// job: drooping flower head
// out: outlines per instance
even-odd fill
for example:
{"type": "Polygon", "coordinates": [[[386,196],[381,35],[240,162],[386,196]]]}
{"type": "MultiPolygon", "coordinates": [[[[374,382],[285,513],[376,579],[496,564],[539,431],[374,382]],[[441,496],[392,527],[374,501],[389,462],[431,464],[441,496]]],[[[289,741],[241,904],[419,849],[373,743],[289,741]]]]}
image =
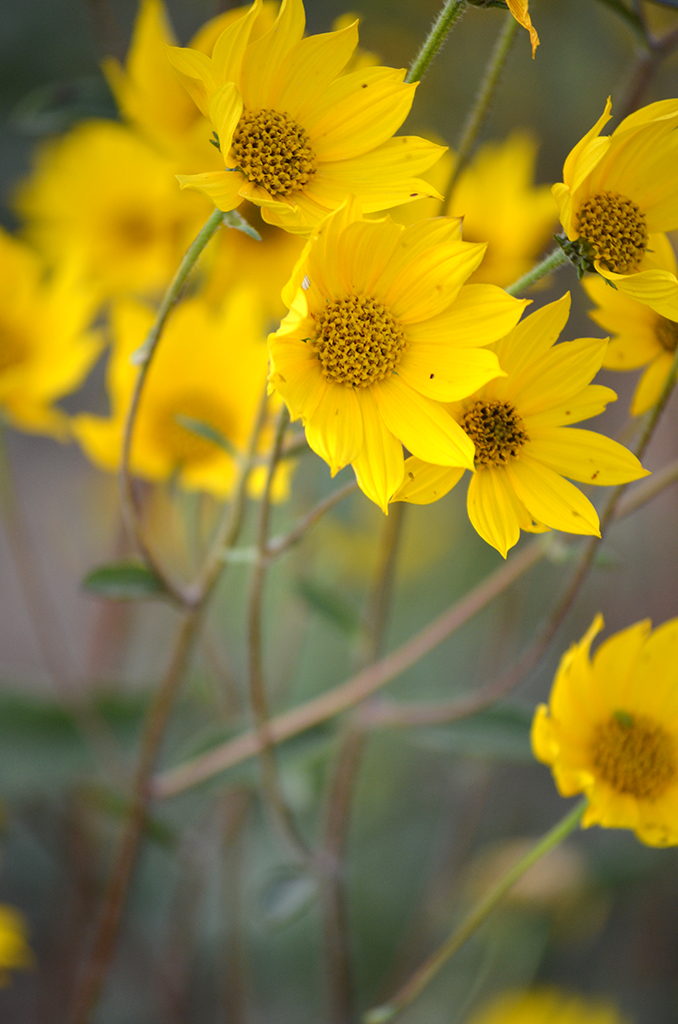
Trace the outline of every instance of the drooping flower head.
{"type": "Polygon", "coordinates": [[[583,638],[562,657],[548,703],[537,708],[532,728],[532,745],[536,758],[550,766],[560,795],[568,797],[583,792],[589,800],[581,826],[600,825],[604,827],[632,829],[642,842],[654,846],[678,845],[678,619],[672,619],[652,631],[649,620],[641,621],[605,640],[591,659],[590,646],[604,624],[599,614],[583,638]]]}
{"type": "Polygon", "coordinates": [[[366,67],[342,75],[358,43],[357,23],[339,31],[304,38],[305,16],[302,0],[283,0],[274,27],[252,41],[252,30],[261,10],[261,0],[255,0],[250,9],[226,28],[215,42],[211,57],[190,48],[169,48],[167,52],[200,110],[208,117],[216,135],[226,169],[179,177],[181,185],[204,192],[223,211],[235,209],[245,198],[260,206],[266,221],[305,235],[317,221],[342,204],[348,195],[356,195],[366,213],[379,211],[437,193],[416,176],[437,161],[444,149],[417,137],[392,137],[410,110],[416,86],[404,82],[405,72],[383,67],[366,67]]]}
{"type": "MultiPolygon", "coordinates": [[[[474,473],[469,484],[467,503],[468,515],[476,531],[505,557],[509,549],[518,541],[521,529],[533,532],[551,528],[574,534],[599,534],[599,518],[589,499],[565,477],[590,484],[615,485],[642,477],[647,472],[626,448],[601,434],[568,426],[600,413],[608,402],[616,399],[615,393],[606,387],[588,384],[603,362],[607,341],[584,339],[554,345],[569,316],[570,298],[569,293],[525,318],[512,332],[492,347],[506,376],[491,381],[474,394],[450,408],[453,417],[475,445],[474,473]]],[[[443,496],[458,482],[464,469],[444,469],[414,456],[406,462],[404,482],[393,498],[425,505],[443,496]]]]}
{"type": "Polygon", "coordinates": [[[548,988],[525,992],[506,992],[497,997],[470,1020],[468,1024],[626,1024],[615,1007],[605,1000],[587,998],[555,989],[548,988]]]}
{"type": "Polygon", "coordinates": [[[651,266],[646,259],[657,246],[656,235],[678,228],[678,130],[678,100],[663,100],[642,108],[623,120],[610,136],[600,136],[600,131],[610,118],[611,103],[608,99],[603,115],[570,153],[565,162],[563,180],[552,187],[559,208],[561,223],[571,244],[570,250],[581,270],[594,270],[612,282],[619,290],[648,305],[663,316],[678,320],[678,281],[675,274],[651,266]]]}
{"type": "MultiPolygon", "coordinates": [[[[588,276],[582,282],[587,293],[598,305],[589,314],[592,319],[612,335],[603,363],[604,367],[614,370],[627,371],[645,367],[633,397],[631,414],[638,417],[657,402],[666,383],[678,344],[678,319],[670,319],[656,312],[650,307],[607,285],[606,281],[598,276],[588,276]]],[[[662,270],[676,276],[678,269],[672,247],[666,236],[658,235],[653,239],[654,251],[645,257],[646,267],[662,270]]]]}
{"type": "Polygon", "coordinates": [[[68,437],[68,418],[54,403],[78,389],[103,346],[99,333],[89,328],[96,311],[98,297],[84,284],[78,265],[68,260],[49,278],[45,278],[45,269],[34,250],[0,230],[0,414],[19,429],[49,434],[63,440],[68,437]]]}
{"type": "Polygon", "coordinates": [[[485,347],[516,323],[526,303],[513,299],[495,285],[463,285],[481,260],[485,246],[461,241],[458,221],[440,218],[404,227],[388,219],[362,220],[354,203],[348,203],[320,224],[311,238],[283,295],[290,311],[277,332],[270,337],[271,385],[285,401],[293,419],[302,418],[310,447],[329,463],[333,474],[351,462],[364,492],[384,509],[403,477],[403,443],[408,450],[438,465],[472,467],[474,452],[472,441],[439,403],[462,398],[502,372],[496,356],[485,347]]]}
{"type": "MultiPolygon", "coordinates": [[[[222,496],[230,492],[237,468],[232,454],[246,449],[265,385],[267,369],[267,353],[260,309],[251,290],[237,289],[218,310],[198,297],[184,301],[170,318],[148,374],[135,425],[131,456],[132,471],[141,478],[160,482],[176,475],[181,487],[222,496]],[[222,438],[230,450],[211,438],[222,438]]],[[[113,344],[106,380],[112,409],[110,418],[83,414],[73,418],[73,430],[87,455],[100,467],[113,472],[119,468],[125,421],[138,368],[133,365],[131,355],[142,343],[155,318],[152,309],[134,300],[119,300],[111,309],[113,344]]]]}

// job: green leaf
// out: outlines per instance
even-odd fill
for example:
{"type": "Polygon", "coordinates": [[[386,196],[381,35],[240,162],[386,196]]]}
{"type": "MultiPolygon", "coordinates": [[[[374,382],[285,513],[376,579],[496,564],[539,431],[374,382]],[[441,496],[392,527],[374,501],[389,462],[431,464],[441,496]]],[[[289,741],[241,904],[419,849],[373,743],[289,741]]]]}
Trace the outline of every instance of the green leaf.
{"type": "Polygon", "coordinates": [[[184,428],[202,438],[213,443],[226,452],[235,459],[238,459],[238,454],[230,441],[226,438],[216,429],[207,423],[182,414],[177,414],[173,417],[177,423],[184,428]]]}
{"type": "Polygon", "coordinates": [[[161,581],[143,564],[136,562],[127,562],[114,565],[106,565],[93,570],[82,581],[82,587],[87,593],[103,599],[123,601],[146,600],[166,596],[166,591],[161,581]]]}
{"type": "Polygon", "coordinates": [[[316,878],[300,868],[290,866],[277,869],[264,884],[259,896],[259,913],[261,922],[266,928],[273,929],[283,927],[298,919],[303,913],[307,911],[316,899],[318,894],[318,883],[316,878]]]}
{"type": "Polygon", "coordinates": [[[257,241],[262,241],[261,236],[236,210],[223,213],[223,222],[226,226],[240,231],[257,241]]]}
{"type": "Polygon", "coordinates": [[[313,609],[347,633],[355,633],[360,629],[361,623],[359,615],[353,606],[343,597],[334,590],[316,581],[307,578],[303,578],[297,581],[297,590],[302,597],[313,609]]]}

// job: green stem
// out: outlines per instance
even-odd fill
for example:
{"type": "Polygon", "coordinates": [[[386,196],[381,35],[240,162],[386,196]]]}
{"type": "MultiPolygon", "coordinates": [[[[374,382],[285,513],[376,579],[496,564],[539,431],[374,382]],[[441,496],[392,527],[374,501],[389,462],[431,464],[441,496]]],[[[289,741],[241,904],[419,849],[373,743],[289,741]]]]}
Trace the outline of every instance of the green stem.
{"type": "Polygon", "coordinates": [[[466,942],[507,894],[517,881],[538,861],[564,840],[578,827],[587,805],[585,797],[493,886],[471,911],[458,928],[453,931],[446,941],[416,972],[389,1003],[376,1007],[364,1016],[364,1024],[388,1024],[414,1001],[434,978],[441,968],[466,942]]]}
{"type": "Polygon", "coordinates": [[[551,272],[567,263],[568,259],[563,250],[557,247],[536,266],[530,271],[524,275],[511,285],[505,289],[509,295],[517,296],[526,291],[536,283],[551,272]]]}
{"type": "Polygon", "coordinates": [[[442,46],[447,36],[456,22],[460,19],[467,7],[467,0],[447,0],[432,27],[405,79],[408,84],[420,81],[423,77],[432,61],[442,46]]]}
{"type": "Polygon", "coordinates": [[[472,108],[467,117],[457,149],[457,163],[449,184],[445,209],[460,174],[466,164],[475,145],[495,94],[497,86],[519,26],[513,15],[509,12],[489,60],[472,108]]]}

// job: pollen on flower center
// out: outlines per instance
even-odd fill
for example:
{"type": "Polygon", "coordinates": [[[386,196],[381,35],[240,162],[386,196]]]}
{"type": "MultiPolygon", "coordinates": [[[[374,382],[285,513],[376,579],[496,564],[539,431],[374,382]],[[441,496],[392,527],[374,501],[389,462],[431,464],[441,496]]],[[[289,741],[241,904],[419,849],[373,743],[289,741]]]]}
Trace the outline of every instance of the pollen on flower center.
{"type": "Polygon", "coordinates": [[[517,458],[521,448],[529,439],[520,416],[510,402],[492,401],[478,401],[465,412],[459,423],[475,445],[475,468],[504,465],[517,458]]]}
{"type": "Polygon", "coordinates": [[[580,209],[578,221],[578,229],[581,236],[591,246],[596,258],[600,260],[612,271],[618,273],[629,273],[637,270],[644,256],[648,242],[648,235],[645,216],[631,199],[618,193],[603,192],[588,199],[580,209]]]}
{"type": "Polygon", "coordinates": [[[655,328],[655,333],[656,337],[663,349],[669,353],[674,353],[678,345],[678,323],[677,323],[659,315],[655,328]]]}
{"type": "Polygon", "coordinates": [[[396,319],[379,303],[370,298],[350,296],[328,302],[322,313],[316,317],[316,337],[311,341],[321,363],[324,376],[333,383],[356,387],[366,387],[387,377],[398,366],[405,344],[403,329],[396,319]]]}
{"type": "Polygon", "coordinates": [[[606,722],[597,726],[594,735],[591,750],[593,764],[603,780],[619,793],[630,794],[639,799],[653,800],[663,793],[675,777],[677,768],[674,745],[668,733],[650,718],[642,715],[634,716],[619,710],[606,722]]]}
{"type": "Polygon", "coordinates": [[[303,188],[314,176],[316,168],[316,159],[304,128],[283,112],[268,109],[256,111],[244,110],[234,134],[232,142],[232,157],[238,169],[252,182],[264,188],[272,196],[286,196],[303,188]]]}

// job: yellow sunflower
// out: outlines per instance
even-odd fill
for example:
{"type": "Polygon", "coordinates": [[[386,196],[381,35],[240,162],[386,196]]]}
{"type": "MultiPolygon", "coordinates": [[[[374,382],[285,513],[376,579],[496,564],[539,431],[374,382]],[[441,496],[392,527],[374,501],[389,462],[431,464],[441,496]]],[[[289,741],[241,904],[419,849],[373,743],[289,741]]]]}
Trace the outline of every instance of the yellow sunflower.
{"type": "Polygon", "coordinates": [[[497,997],[470,1020],[468,1024],[624,1024],[624,1021],[614,1006],[603,1000],[579,997],[573,994],[549,988],[526,992],[506,992],[497,997]]]}
{"type": "Polygon", "coordinates": [[[462,398],[501,372],[496,356],[484,348],[516,323],[525,305],[493,285],[462,286],[481,261],[485,246],[461,241],[458,221],[440,218],[404,227],[389,219],[361,220],[354,204],[348,203],[321,223],[312,236],[283,295],[290,312],[270,340],[271,385],[285,401],[293,419],[302,418],[310,447],[329,463],[333,474],[351,462],[363,491],[386,511],[388,500],[403,478],[403,447],[439,465],[472,467],[474,444],[439,402],[462,398]]]}
{"type": "MultiPolygon", "coordinates": [[[[613,336],[603,362],[604,367],[614,370],[633,370],[646,366],[634,394],[631,410],[632,415],[638,416],[647,411],[659,398],[668,376],[678,343],[678,313],[675,319],[669,319],[618,290],[612,289],[599,275],[584,278],[583,284],[587,293],[597,304],[597,308],[589,313],[592,319],[613,336]]],[[[654,238],[654,251],[645,257],[646,267],[665,271],[675,276],[678,272],[675,254],[666,236],[658,235],[654,238]]]]}
{"type": "Polygon", "coordinates": [[[170,281],[183,254],[213,209],[201,195],[181,195],[174,179],[175,164],[130,129],[111,121],[87,121],[79,124],[62,137],[45,143],[38,151],[34,171],[17,191],[16,210],[27,220],[26,233],[52,265],[59,265],[66,251],[76,254],[103,296],[131,293],[141,295],[163,290],[170,281]]]}
{"type": "Polygon", "coordinates": [[[191,48],[168,48],[169,56],[197,105],[211,121],[227,169],[179,177],[180,185],[203,192],[223,211],[235,209],[245,198],[262,207],[263,219],[297,233],[307,234],[316,222],[343,203],[348,195],[356,195],[365,212],[381,211],[437,192],[416,176],[432,165],[445,149],[417,137],[392,137],[411,109],[416,85],[404,83],[405,71],[371,66],[343,74],[358,43],[357,22],[339,31],[304,38],[305,16],[302,0],[284,0],[272,30],[252,41],[251,32],[261,10],[261,0],[255,0],[248,12],[225,29],[215,43],[211,58],[191,48]]]}
{"type": "Polygon", "coordinates": [[[96,297],[84,284],[76,266],[67,260],[51,278],[46,278],[42,262],[29,247],[0,230],[0,412],[15,428],[49,434],[64,441],[68,436],[68,418],[53,403],[79,388],[101,349],[102,343],[98,332],[88,329],[96,311],[96,297]]]}
{"type": "Polygon", "coordinates": [[[563,182],[553,185],[553,193],[558,204],[561,222],[569,241],[563,246],[581,270],[594,270],[614,284],[618,290],[648,305],[662,316],[678,320],[678,281],[676,275],[648,264],[648,256],[658,245],[657,234],[678,228],[678,130],[678,100],[663,100],[642,108],[623,120],[610,136],[600,136],[600,131],[610,118],[611,103],[608,99],[603,115],[565,160],[563,182]]]}
{"type": "Polygon", "coordinates": [[[650,620],[641,621],[607,639],[590,659],[590,644],[603,627],[603,617],[598,615],[581,641],[572,645],[560,662],[548,704],[537,707],[532,728],[532,746],[536,758],[550,766],[559,792],[566,797],[583,792],[589,801],[581,826],[601,825],[606,828],[631,828],[642,842],[654,846],[678,845],[678,619],[672,619],[652,631],[650,620]]]}
{"type": "MultiPolygon", "coordinates": [[[[232,293],[221,310],[216,310],[199,298],[183,301],[167,324],[162,341],[151,367],[139,408],[133,439],[131,464],[133,472],[143,478],[160,482],[176,475],[182,487],[223,496],[230,491],[236,472],[235,458],[217,442],[192,428],[199,423],[225,440],[238,453],[246,448],[266,380],[267,354],[259,309],[250,290],[240,289],[232,293]]],[[[110,418],[83,414],[73,418],[72,429],[89,458],[104,470],[115,471],[119,466],[125,420],[138,369],[132,364],[130,356],[144,340],[154,319],[153,311],[135,300],[120,300],[112,306],[113,347],[108,367],[107,382],[111,405],[110,418]]]]}
{"type": "MultiPolygon", "coordinates": [[[[602,412],[607,402],[617,399],[615,393],[608,388],[588,383],[603,363],[607,340],[583,339],[554,345],[569,316],[570,298],[570,293],[530,315],[492,349],[505,373],[450,409],[453,417],[475,445],[475,471],[469,485],[467,503],[468,515],[475,530],[504,556],[518,541],[521,528],[532,532],[553,529],[576,534],[599,534],[599,518],[591,502],[566,477],[589,484],[616,485],[648,475],[634,455],[621,445],[603,435],[569,426],[602,412]]],[[[406,462],[404,482],[393,498],[420,504],[431,503],[448,492],[462,476],[463,468],[447,469],[434,465],[415,454],[406,462]]]]}

